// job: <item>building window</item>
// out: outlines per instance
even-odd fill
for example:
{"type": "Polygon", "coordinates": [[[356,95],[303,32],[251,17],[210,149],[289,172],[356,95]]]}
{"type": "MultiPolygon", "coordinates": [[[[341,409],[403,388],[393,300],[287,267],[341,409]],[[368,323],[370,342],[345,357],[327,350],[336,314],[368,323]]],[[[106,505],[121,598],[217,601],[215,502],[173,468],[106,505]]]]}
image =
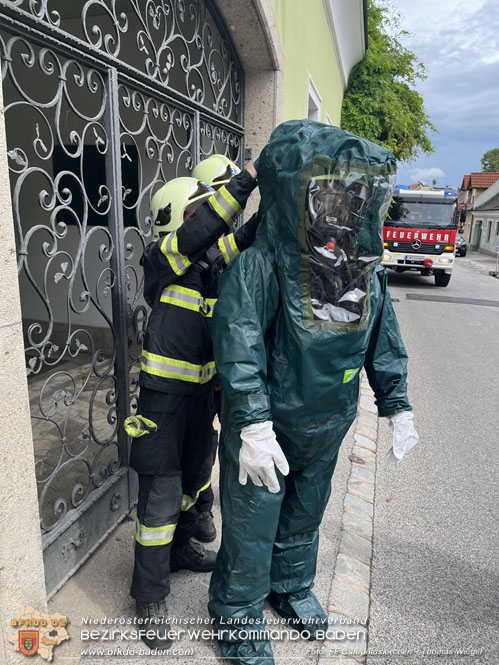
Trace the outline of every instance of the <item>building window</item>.
{"type": "Polygon", "coordinates": [[[487,243],[489,242],[491,238],[492,224],[492,220],[489,220],[488,223],[487,243]]]}
{"type": "Polygon", "coordinates": [[[314,83],[311,76],[309,75],[308,83],[307,104],[307,117],[312,120],[320,122],[321,120],[321,112],[322,100],[314,83]]]}
{"type": "Polygon", "coordinates": [[[499,221],[497,221],[496,224],[496,229],[495,236],[499,236],[499,221]]]}

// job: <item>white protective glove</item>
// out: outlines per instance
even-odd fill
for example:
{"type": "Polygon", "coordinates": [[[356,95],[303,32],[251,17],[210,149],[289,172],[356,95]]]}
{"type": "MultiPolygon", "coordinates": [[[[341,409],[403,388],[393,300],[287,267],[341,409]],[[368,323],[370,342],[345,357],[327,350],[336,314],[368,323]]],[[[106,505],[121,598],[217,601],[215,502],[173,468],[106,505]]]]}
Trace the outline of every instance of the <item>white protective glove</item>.
{"type": "Polygon", "coordinates": [[[266,485],[271,493],[279,493],[280,485],[275,470],[275,465],[286,476],[289,472],[289,466],[282,450],[276,439],[271,420],[247,425],[242,429],[240,434],[242,442],[239,454],[239,482],[246,486],[248,474],[255,485],[259,486],[266,485]]]}
{"type": "Polygon", "coordinates": [[[419,437],[414,427],[413,422],[414,417],[412,411],[403,411],[388,417],[393,431],[393,439],[392,448],[386,455],[385,460],[388,465],[398,464],[402,459],[419,441],[419,437]]]}

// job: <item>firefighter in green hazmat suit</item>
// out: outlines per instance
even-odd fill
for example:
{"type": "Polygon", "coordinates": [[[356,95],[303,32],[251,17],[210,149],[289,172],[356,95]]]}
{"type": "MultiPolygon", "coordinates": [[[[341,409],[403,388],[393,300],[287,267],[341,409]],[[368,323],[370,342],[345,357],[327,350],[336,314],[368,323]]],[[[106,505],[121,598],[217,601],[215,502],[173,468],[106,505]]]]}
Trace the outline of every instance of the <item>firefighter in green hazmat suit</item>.
{"type": "Polygon", "coordinates": [[[389,417],[394,431],[392,458],[397,461],[418,442],[406,388],[407,357],[389,295],[385,269],[380,265],[383,249],[381,231],[394,183],[395,159],[389,151],[338,128],[307,120],[285,122],[274,130],[256,165],[261,196],[256,242],[234,262],[220,280],[219,296],[213,319],[213,339],[216,363],[223,387],[221,465],[222,542],[210,586],[209,610],[219,629],[219,639],[223,654],[239,665],[270,665],[274,660],[261,615],[265,598],[281,616],[299,622],[312,639],[327,628],[327,617],[312,591],[318,547],[318,530],[330,493],[330,484],[341,442],[357,414],[359,370],[364,367],[376,398],[379,415],[389,417]]]}

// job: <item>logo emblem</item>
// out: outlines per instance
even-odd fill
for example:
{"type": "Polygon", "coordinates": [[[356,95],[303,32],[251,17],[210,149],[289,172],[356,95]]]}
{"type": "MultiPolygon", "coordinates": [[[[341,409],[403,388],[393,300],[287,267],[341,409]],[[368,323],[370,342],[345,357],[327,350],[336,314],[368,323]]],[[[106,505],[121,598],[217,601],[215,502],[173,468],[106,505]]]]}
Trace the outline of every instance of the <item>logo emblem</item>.
{"type": "Polygon", "coordinates": [[[421,248],[422,244],[422,242],[419,238],[415,238],[412,242],[411,244],[412,248],[416,250],[421,248]]]}
{"type": "Polygon", "coordinates": [[[19,643],[19,650],[25,655],[30,656],[35,655],[38,650],[39,646],[39,631],[35,630],[20,630],[18,634],[19,643]]]}
{"type": "Polygon", "coordinates": [[[343,379],[343,383],[347,383],[353,380],[360,368],[354,368],[356,369],[345,370],[343,379]]]}

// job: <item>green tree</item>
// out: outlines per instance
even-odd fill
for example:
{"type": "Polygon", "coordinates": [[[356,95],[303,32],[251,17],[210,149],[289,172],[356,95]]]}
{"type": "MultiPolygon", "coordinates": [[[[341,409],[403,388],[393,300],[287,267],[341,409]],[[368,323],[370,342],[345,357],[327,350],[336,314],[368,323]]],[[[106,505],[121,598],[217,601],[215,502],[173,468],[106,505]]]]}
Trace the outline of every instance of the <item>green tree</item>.
{"type": "Polygon", "coordinates": [[[484,153],[481,159],[482,170],[486,172],[494,172],[499,171],[499,148],[494,148],[484,153]]]}
{"type": "Polygon", "coordinates": [[[425,67],[400,41],[410,34],[400,28],[400,16],[380,1],[368,0],[368,47],[364,59],[352,69],[343,102],[341,124],[343,128],[386,147],[392,151],[398,160],[409,161],[415,159],[421,152],[427,154],[435,152],[428,135],[429,130],[436,131],[426,111],[422,97],[413,87],[417,81],[426,78],[425,67]]]}

